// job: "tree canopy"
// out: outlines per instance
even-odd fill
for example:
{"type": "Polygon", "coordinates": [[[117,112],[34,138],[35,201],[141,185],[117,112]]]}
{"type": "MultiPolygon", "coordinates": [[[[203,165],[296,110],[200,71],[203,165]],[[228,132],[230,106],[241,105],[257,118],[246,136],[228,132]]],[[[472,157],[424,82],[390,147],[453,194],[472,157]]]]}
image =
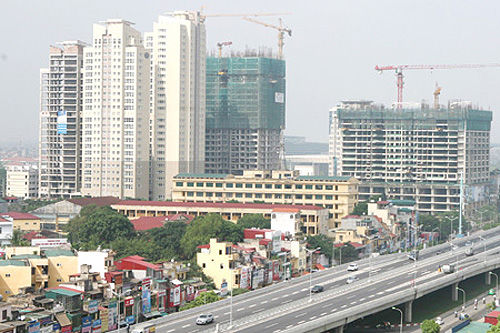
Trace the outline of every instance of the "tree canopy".
{"type": "Polygon", "coordinates": [[[320,235],[311,236],[307,236],[307,248],[310,249],[314,249],[320,247],[321,249],[320,251],[324,254],[329,258],[329,261],[331,261],[333,254],[333,243],[331,239],[330,239],[326,236],[322,234],[318,234],[320,235]]]}
{"type": "Polygon", "coordinates": [[[360,202],[356,204],[352,212],[350,213],[353,215],[364,215],[368,214],[368,204],[365,202],[360,202]]]}
{"type": "MultiPolygon", "coordinates": [[[[422,226],[421,231],[427,231],[429,232],[433,230],[440,231],[440,240],[443,241],[448,239],[450,234],[452,230],[457,234],[459,227],[459,216],[458,211],[450,211],[448,212],[442,213],[435,215],[419,214],[418,221],[420,226],[422,226]]],[[[470,225],[466,219],[462,216],[462,223],[463,233],[470,229],[470,225]]]]}
{"type": "Polygon", "coordinates": [[[440,331],[440,325],[438,324],[433,320],[424,320],[421,325],[421,331],[424,333],[439,333],[440,331]]]}
{"type": "Polygon", "coordinates": [[[237,222],[237,224],[244,228],[252,228],[265,229],[269,229],[271,228],[271,224],[270,219],[266,219],[262,214],[247,214],[240,218],[237,222]]]}
{"type": "Polygon", "coordinates": [[[208,214],[208,215],[196,217],[188,226],[185,233],[180,242],[182,253],[185,259],[189,259],[195,256],[197,246],[209,243],[210,238],[216,238],[220,241],[224,241],[236,243],[242,241],[243,237],[243,228],[242,226],[226,220],[217,214],[208,214]]]}
{"type": "Polygon", "coordinates": [[[211,291],[209,292],[203,292],[197,297],[192,301],[181,307],[180,310],[181,311],[189,309],[203,305],[214,302],[218,301],[220,298],[215,292],[211,291]]]}
{"type": "Polygon", "coordinates": [[[82,208],[79,215],[71,220],[66,227],[68,234],[68,239],[76,249],[94,249],[101,245],[106,245],[115,240],[121,238],[128,239],[132,239],[135,234],[133,226],[128,218],[109,207],[99,207],[91,205],[82,208]]]}
{"type": "Polygon", "coordinates": [[[345,243],[342,247],[336,247],[334,250],[334,259],[338,262],[345,263],[357,260],[359,259],[359,254],[355,248],[354,246],[349,243],[345,243]]]}

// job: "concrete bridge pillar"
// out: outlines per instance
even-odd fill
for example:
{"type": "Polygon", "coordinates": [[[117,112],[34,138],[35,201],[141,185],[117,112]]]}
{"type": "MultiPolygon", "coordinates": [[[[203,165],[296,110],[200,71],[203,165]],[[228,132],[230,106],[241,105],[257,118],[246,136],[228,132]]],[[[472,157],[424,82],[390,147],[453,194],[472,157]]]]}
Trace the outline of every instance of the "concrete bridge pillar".
{"type": "Polygon", "coordinates": [[[491,283],[491,277],[490,272],[486,272],[485,275],[485,283],[488,285],[492,284],[491,283]]]}
{"type": "Polygon", "coordinates": [[[343,333],[343,331],[344,325],[337,327],[334,329],[334,333],[343,333]]]}
{"type": "Polygon", "coordinates": [[[458,283],[454,283],[454,285],[453,283],[451,287],[452,289],[452,301],[458,301],[458,293],[457,286],[458,288],[458,283]]]}
{"type": "Polygon", "coordinates": [[[412,322],[412,305],[413,301],[409,301],[404,304],[404,321],[410,323],[412,322]]]}

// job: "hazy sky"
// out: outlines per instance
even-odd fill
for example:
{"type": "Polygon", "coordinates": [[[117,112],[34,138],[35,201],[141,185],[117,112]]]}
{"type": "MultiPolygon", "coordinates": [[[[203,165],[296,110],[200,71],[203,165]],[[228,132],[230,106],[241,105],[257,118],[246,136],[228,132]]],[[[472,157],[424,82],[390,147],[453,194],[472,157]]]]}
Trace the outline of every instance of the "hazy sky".
{"type": "MultiPolygon", "coordinates": [[[[409,64],[500,63],[500,0],[418,0],[312,1],[284,0],[221,1],[115,0],[0,0],[0,7],[0,108],[0,141],[38,142],[39,68],[47,66],[49,45],[64,40],[91,40],[92,24],[110,18],[123,18],[136,23],[136,28],[143,32],[150,31],[158,15],[167,11],[199,8],[204,4],[206,13],[292,12],[283,19],[293,31],[292,37],[285,40],[285,52],[287,63],[287,135],[301,135],[315,141],[326,141],[328,133],[328,109],[342,99],[367,99],[389,104],[397,98],[394,73],[379,74],[373,69],[376,64],[409,64]]],[[[500,123],[495,110],[500,110],[500,68],[432,71],[407,71],[405,77],[405,101],[432,100],[432,94],[436,81],[442,86],[441,103],[453,98],[467,100],[494,111],[492,142],[500,142],[500,123]]],[[[207,49],[214,49],[217,41],[233,41],[232,50],[264,46],[276,48],[277,31],[236,18],[207,18],[207,49]]],[[[277,23],[276,17],[261,17],[266,22],[277,23]]]]}

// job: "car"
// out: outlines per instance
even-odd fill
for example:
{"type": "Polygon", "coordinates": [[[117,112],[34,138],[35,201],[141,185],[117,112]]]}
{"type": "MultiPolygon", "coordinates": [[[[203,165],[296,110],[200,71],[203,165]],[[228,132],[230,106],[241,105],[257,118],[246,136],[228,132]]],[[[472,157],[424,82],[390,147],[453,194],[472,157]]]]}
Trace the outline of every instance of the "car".
{"type": "Polygon", "coordinates": [[[350,284],[359,280],[360,279],[356,276],[350,276],[346,281],[347,284],[350,284]]]}
{"type": "Polygon", "coordinates": [[[472,241],[467,241],[465,245],[467,247],[471,247],[473,245],[472,241]]]}
{"type": "Polygon", "coordinates": [[[441,317],[437,317],[435,321],[438,325],[442,326],[444,323],[443,319],[441,317]]]}
{"type": "Polygon", "coordinates": [[[212,314],[200,314],[196,320],[196,324],[199,325],[203,325],[211,323],[214,321],[214,318],[212,314]]]}
{"type": "Polygon", "coordinates": [[[438,250],[437,252],[436,250],[436,255],[440,255],[441,253],[442,252],[438,250]]]}
{"type": "Polygon", "coordinates": [[[474,253],[473,248],[471,247],[467,248],[465,251],[465,255],[468,256],[472,256],[474,253]]]}
{"type": "Polygon", "coordinates": [[[357,271],[358,269],[358,265],[354,263],[351,264],[350,263],[347,269],[347,271],[357,271]]]}
{"type": "Polygon", "coordinates": [[[313,293],[319,293],[324,291],[324,287],[320,285],[317,285],[313,287],[312,286],[311,291],[313,293]]]}
{"type": "Polygon", "coordinates": [[[495,295],[496,293],[495,289],[491,288],[493,289],[489,289],[488,294],[489,295],[495,295]]]}

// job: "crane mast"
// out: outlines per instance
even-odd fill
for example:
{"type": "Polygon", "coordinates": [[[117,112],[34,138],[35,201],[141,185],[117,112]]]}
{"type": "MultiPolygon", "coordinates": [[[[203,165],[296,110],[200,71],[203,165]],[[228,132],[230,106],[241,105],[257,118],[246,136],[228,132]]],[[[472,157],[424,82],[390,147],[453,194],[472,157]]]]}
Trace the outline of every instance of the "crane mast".
{"type": "Polygon", "coordinates": [[[243,17],[244,20],[265,26],[273,29],[278,30],[278,57],[279,59],[283,59],[284,37],[286,32],[291,38],[292,33],[291,29],[285,27],[281,18],[279,20],[279,26],[256,20],[252,18],[248,17],[243,17]]]}
{"type": "Polygon", "coordinates": [[[397,79],[397,96],[398,108],[402,108],[403,96],[403,91],[404,81],[403,70],[430,70],[455,69],[474,69],[479,68],[500,67],[500,63],[491,63],[489,64],[447,64],[427,65],[423,64],[415,65],[399,65],[375,66],[375,70],[381,73],[384,71],[395,71],[397,79]]]}

